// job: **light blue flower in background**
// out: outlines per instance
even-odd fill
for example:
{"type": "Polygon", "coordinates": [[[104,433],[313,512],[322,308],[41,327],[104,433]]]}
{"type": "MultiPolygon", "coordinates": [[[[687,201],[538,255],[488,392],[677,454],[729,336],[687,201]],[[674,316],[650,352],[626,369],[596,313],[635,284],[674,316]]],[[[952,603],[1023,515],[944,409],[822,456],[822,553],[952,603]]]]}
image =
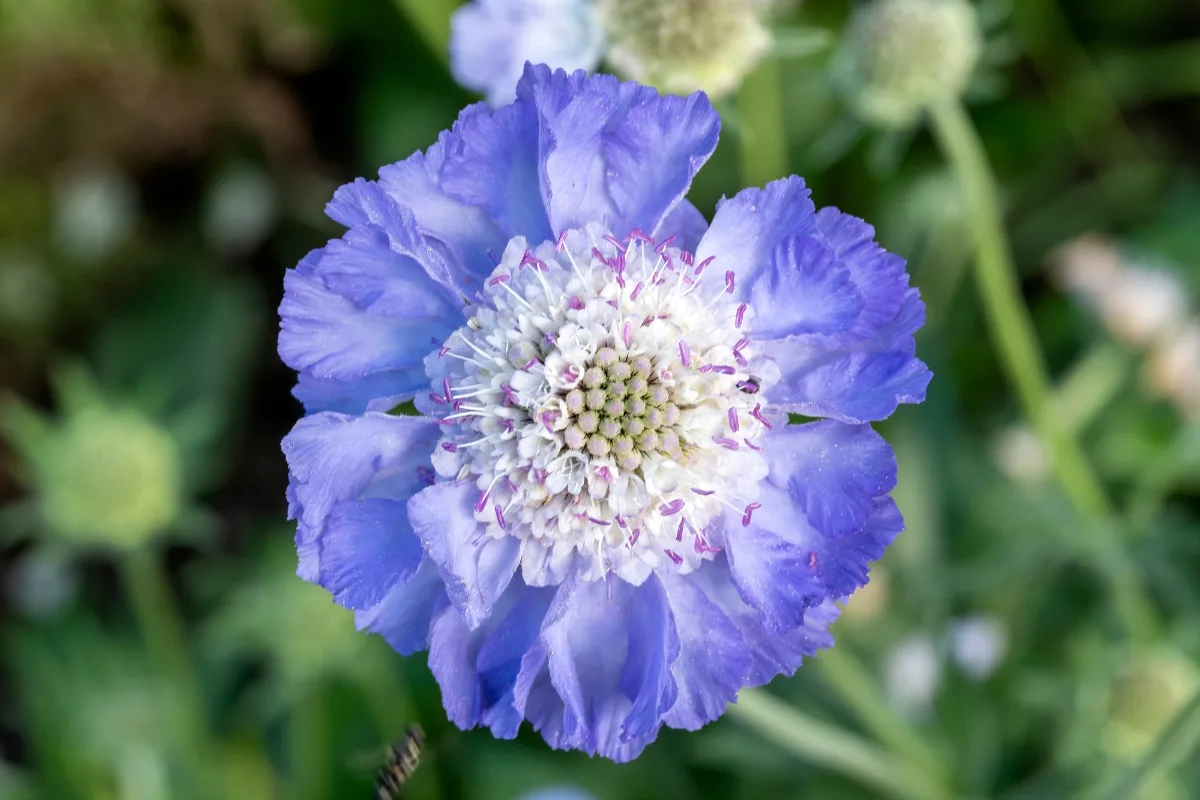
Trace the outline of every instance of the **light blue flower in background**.
{"type": "Polygon", "coordinates": [[[872,227],[833,208],[816,209],[802,180],[793,176],[721,201],[711,224],[684,198],[694,176],[716,148],[720,122],[706,95],[662,96],[646,86],[528,65],[511,106],[471,105],[431,149],[339,189],[326,210],[349,231],[303,259],[285,278],[279,353],[301,375],[296,390],[308,413],[284,440],[301,576],[319,584],[403,655],[426,649],[450,719],[463,728],[482,725],[509,739],[527,719],[550,745],[624,761],[636,757],[664,725],[693,731],[720,716],[740,690],[795,671],[804,657],[829,644],[836,603],[867,582],[868,568],[904,526],[890,493],[897,479],[894,453],[869,424],[924,398],[930,372],[913,354],[925,309],[899,258],[876,245],[872,227]],[[413,399],[422,417],[379,413],[413,399]],[[820,419],[790,426],[788,412],[820,419]]]}
{"type": "Polygon", "coordinates": [[[499,106],[514,101],[516,85],[527,61],[572,71],[579,69],[590,71],[599,64],[604,46],[604,30],[592,0],[477,0],[459,8],[452,17],[451,68],[455,78],[461,85],[484,94],[492,105],[499,106]]]}

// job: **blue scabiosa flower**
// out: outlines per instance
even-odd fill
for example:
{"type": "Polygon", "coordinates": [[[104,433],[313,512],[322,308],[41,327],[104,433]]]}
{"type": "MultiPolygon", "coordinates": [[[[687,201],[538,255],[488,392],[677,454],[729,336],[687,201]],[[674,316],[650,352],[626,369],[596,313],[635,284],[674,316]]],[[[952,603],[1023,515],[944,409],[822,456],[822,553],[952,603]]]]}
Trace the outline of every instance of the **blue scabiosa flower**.
{"type": "Polygon", "coordinates": [[[599,13],[591,0],[476,0],[459,8],[452,18],[452,33],[450,43],[452,73],[461,85],[484,94],[494,106],[511,103],[526,61],[547,64],[555,68],[593,70],[600,62],[604,44],[604,32],[599,13]]]}
{"type": "Polygon", "coordinates": [[[924,308],[899,259],[874,244],[872,227],[833,208],[815,210],[802,180],[792,177],[721,201],[710,226],[684,194],[717,143],[720,121],[704,94],[667,98],[644,86],[527,65],[514,103],[498,110],[472,105],[431,149],[339,189],[327,212],[350,229],[286,275],[279,352],[300,375],[296,393],[309,411],[284,441],[301,576],[318,583],[404,655],[426,648],[450,718],[464,728],[480,725],[507,739],[527,719],[555,748],[574,748],[622,761],[636,757],[664,725],[693,730],[718,717],[742,687],[763,684],[830,642],[836,602],[866,582],[868,566],[903,527],[890,493],[897,477],[893,453],[868,424],[923,398],[930,374],[913,352],[924,308]],[[422,417],[383,413],[412,398],[422,417]],[[788,411],[823,419],[789,426],[788,411]]]}

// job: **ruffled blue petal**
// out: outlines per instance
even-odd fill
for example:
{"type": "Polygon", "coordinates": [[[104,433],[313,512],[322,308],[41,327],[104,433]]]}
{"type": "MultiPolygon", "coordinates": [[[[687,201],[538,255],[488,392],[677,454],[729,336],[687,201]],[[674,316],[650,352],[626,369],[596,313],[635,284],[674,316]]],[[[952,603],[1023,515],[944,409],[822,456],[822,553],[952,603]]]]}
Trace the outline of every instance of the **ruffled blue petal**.
{"type": "Polygon", "coordinates": [[[323,532],[316,541],[320,572],[318,583],[330,592],[339,604],[352,609],[365,609],[378,604],[396,584],[407,580],[415,573],[423,558],[421,546],[409,523],[404,502],[383,498],[367,498],[337,503],[331,510],[323,532]]]}
{"type": "Polygon", "coordinates": [[[773,360],[780,370],[780,380],[767,390],[765,396],[773,403],[794,412],[816,417],[826,417],[854,424],[884,419],[892,414],[900,403],[919,403],[924,401],[932,373],[915,355],[914,333],[924,322],[924,306],[916,289],[908,289],[896,317],[869,339],[857,340],[817,335],[792,336],[760,344],[762,352],[773,360]]]}
{"type": "Polygon", "coordinates": [[[766,268],[749,287],[748,298],[756,313],[754,332],[755,338],[772,339],[799,334],[838,334],[854,326],[864,306],[863,298],[856,287],[849,270],[840,264],[833,248],[812,237],[788,237],[777,245],[766,268]]]}
{"type": "Polygon", "coordinates": [[[764,624],[758,610],[745,602],[734,583],[726,561],[719,555],[716,560],[688,576],[692,583],[703,591],[706,598],[721,611],[725,620],[735,627],[745,643],[745,652],[752,660],[743,685],[750,686],[763,685],[779,675],[792,675],[803,659],[816,653],[818,649],[832,646],[833,640],[828,628],[840,613],[834,600],[828,599],[808,607],[798,627],[781,631],[764,624]]]}
{"type": "Polygon", "coordinates": [[[493,605],[512,580],[520,561],[523,540],[510,536],[494,539],[486,535],[486,527],[476,521],[473,508],[479,492],[469,480],[430,486],[413,496],[408,503],[409,519],[430,558],[439,566],[446,584],[447,593],[469,628],[475,628],[491,614],[493,605]]]}
{"type": "Polygon", "coordinates": [[[399,205],[411,209],[421,234],[444,254],[452,285],[463,296],[471,297],[483,286],[483,282],[492,271],[507,242],[507,238],[485,212],[449,195],[440,185],[440,174],[447,158],[460,147],[462,122],[475,114],[491,114],[490,110],[481,104],[464,109],[453,130],[443,133],[437,142],[424,153],[416,153],[404,161],[381,168],[379,184],[399,205]]]}
{"type": "Polygon", "coordinates": [[[691,252],[695,251],[708,228],[708,222],[697,208],[689,201],[685,199],[679,202],[663,220],[655,236],[661,241],[672,236],[676,237],[674,244],[684,250],[691,252]]]}
{"type": "Polygon", "coordinates": [[[287,365],[316,379],[349,383],[391,372],[396,380],[384,394],[410,396],[423,382],[422,358],[433,348],[430,337],[447,336],[462,318],[461,305],[445,286],[435,281],[411,253],[392,250],[391,236],[384,228],[369,224],[351,229],[344,238],[331,241],[318,257],[311,256],[284,276],[285,294],[279,309],[281,320],[278,351],[287,365]]]}
{"type": "Polygon", "coordinates": [[[293,396],[302,403],[308,415],[326,411],[357,415],[369,411],[387,412],[399,405],[420,387],[414,387],[409,368],[373,374],[358,380],[345,381],[315,378],[306,373],[299,373],[296,386],[292,390],[293,396]]]}
{"type": "Polygon", "coordinates": [[[439,436],[437,426],[426,419],[371,413],[358,417],[326,412],[301,419],[283,441],[282,449],[288,463],[290,478],[289,518],[296,519],[308,540],[313,539],[323,531],[333,508],[339,503],[366,497],[383,497],[403,502],[422,488],[431,469],[430,455],[439,436]]]}
{"type": "Polygon", "coordinates": [[[409,655],[428,648],[431,618],[438,606],[449,605],[438,568],[428,559],[424,559],[414,574],[406,581],[397,583],[379,603],[367,609],[354,612],[358,630],[368,630],[381,635],[400,655],[409,655]]]}
{"type": "Polygon", "coordinates": [[[478,0],[460,7],[452,17],[450,45],[451,69],[456,80],[465,87],[484,93],[495,107],[511,102],[515,96],[515,88],[526,61],[569,70],[593,70],[600,60],[604,41],[603,27],[593,4],[584,0],[478,0]]]}
{"type": "MultiPolygon", "coordinates": [[[[712,222],[697,248],[696,259],[702,261],[711,257],[716,261],[710,269],[734,272],[739,293],[745,296],[771,261],[771,256],[778,244],[786,238],[805,235],[811,228],[815,208],[810,198],[811,193],[801,178],[793,176],[769,183],[764,189],[750,188],[743,190],[731,199],[723,198],[718,204],[712,222]]],[[[767,314],[768,310],[755,308],[759,315],[767,314]]],[[[777,302],[783,303],[794,298],[779,298],[777,302]]]]}
{"type": "MultiPolygon", "coordinates": [[[[669,727],[696,730],[724,713],[727,704],[734,701],[740,688],[747,684],[753,668],[752,656],[741,633],[715,602],[708,598],[701,587],[689,577],[667,572],[662,578],[681,645],[679,656],[672,665],[672,675],[678,688],[678,696],[675,703],[663,718],[669,727]]],[[[714,565],[704,565],[701,570],[715,569],[714,565]]]]}
{"type": "Polygon", "coordinates": [[[661,583],[653,575],[638,588],[616,578],[588,583],[569,582],[561,587],[542,631],[552,685],[562,699],[563,707],[559,744],[622,761],[634,759],[655,736],[663,716],[676,700],[677,691],[668,666],[678,657],[680,644],[661,583]]]}
{"type": "Polygon", "coordinates": [[[789,425],[773,432],[767,437],[766,456],[770,469],[769,482],[789,493],[796,506],[815,529],[830,537],[839,537],[862,529],[871,513],[874,498],[887,494],[896,485],[897,469],[894,453],[885,441],[868,425],[848,425],[833,421],[823,421],[801,425],[789,425]]]}
{"type": "Polygon", "coordinates": [[[462,202],[483,210],[507,238],[521,235],[535,244],[553,239],[541,188],[538,140],[538,118],[530,104],[516,103],[489,113],[477,113],[461,117],[458,124],[459,144],[454,154],[448,154],[440,174],[442,189],[462,202]]]}

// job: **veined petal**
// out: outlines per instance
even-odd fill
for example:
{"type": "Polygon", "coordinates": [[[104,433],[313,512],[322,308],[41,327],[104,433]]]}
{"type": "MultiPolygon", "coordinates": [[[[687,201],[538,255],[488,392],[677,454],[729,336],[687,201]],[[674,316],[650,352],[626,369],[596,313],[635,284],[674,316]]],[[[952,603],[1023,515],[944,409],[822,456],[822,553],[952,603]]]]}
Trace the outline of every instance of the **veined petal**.
{"type": "Polygon", "coordinates": [[[317,582],[332,594],[336,602],[350,609],[364,609],[377,605],[397,583],[408,580],[416,571],[423,558],[421,546],[408,521],[405,501],[375,497],[337,503],[331,510],[324,529],[317,540],[320,575],[317,582]]]}
{"type": "Polygon", "coordinates": [[[766,454],[770,469],[769,483],[788,492],[798,508],[814,528],[829,537],[839,537],[862,529],[871,513],[874,499],[890,492],[896,484],[896,460],[891,448],[869,425],[854,426],[832,421],[822,421],[803,425],[788,425],[768,437],[766,454]]]}
{"type": "Polygon", "coordinates": [[[486,527],[476,521],[473,507],[479,492],[469,480],[430,486],[413,496],[408,505],[409,518],[428,555],[441,569],[448,594],[469,628],[475,628],[491,614],[493,604],[503,593],[519,566],[522,541],[509,535],[495,540],[487,535],[486,527]]]}
{"type": "Polygon", "coordinates": [[[840,265],[834,249],[811,237],[788,237],[780,242],[772,253],[770,263],[751,286],[748,297],[756,313],[755,338],[772,339],[799,334],[839,334],[854,325],[865,305],[848,269],[840,265]]]}
{"type": "Polygon", "coordinates": [[[401,655],[409,655],[428,647],[431,618],[438,606],[448,604],[442,580],[436,566],[426,557],[411,577],[395,585],[381,601],[372,607],[354,612],[358,630],[367,630],[379,634],[401,655]]]}

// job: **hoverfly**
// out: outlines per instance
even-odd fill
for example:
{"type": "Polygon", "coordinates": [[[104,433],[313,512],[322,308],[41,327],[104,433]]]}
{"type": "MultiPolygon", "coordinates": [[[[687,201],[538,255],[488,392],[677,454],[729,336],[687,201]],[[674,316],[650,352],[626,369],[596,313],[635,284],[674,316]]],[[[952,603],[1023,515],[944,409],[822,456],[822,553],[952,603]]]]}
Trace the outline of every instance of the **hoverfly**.
{"type": "Polygon", "coordinates": [[[418,767],[424,746],[424,733],[419,725],[413,724],[407,728],[404,736],[388,747],[386,759],[378,774],[375,784],[375,800],[399,800],[404,786],[418,767]]]}

